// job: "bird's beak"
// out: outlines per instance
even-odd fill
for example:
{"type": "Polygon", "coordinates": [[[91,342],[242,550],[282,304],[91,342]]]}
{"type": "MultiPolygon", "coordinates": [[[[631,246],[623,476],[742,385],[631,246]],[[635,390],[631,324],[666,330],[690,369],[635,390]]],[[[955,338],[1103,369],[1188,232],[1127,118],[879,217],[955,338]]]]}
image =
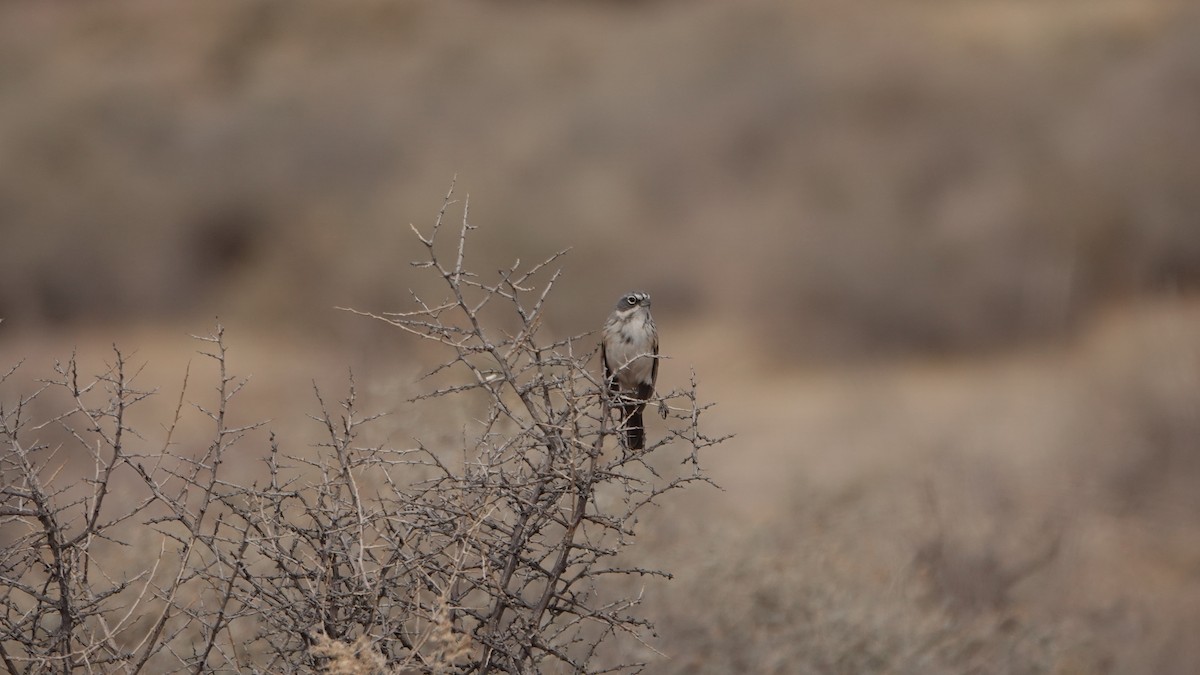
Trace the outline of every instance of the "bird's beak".
{"type": "Polygon", "coordinates": [[[650,307],[651,305],[651,299],[647,296],[641,301],[641,305],[645,307],[650,307]]]}

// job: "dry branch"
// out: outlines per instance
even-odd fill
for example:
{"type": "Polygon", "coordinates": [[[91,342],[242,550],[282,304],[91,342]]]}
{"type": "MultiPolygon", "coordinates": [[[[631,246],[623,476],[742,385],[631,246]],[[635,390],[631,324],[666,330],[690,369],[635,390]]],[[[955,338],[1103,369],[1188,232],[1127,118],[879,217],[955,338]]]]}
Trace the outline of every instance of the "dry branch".
{"type": "MultiPolygon", "coordinates": [[[[699,453],[724,439],[704,435],[694,375],[688,388],[660,396],[668,420],[656,441],[635,452],[622,447],[597,373],[592,372],[595,336],[545,337],[543,327],[564,251],[523,270],[519,262],[489,279],[468,269],[469,209],[449,242],[443,227],[452,192],[427,235],[413,228],[426,256],[413,266],[442,280],[444,297],[430,303],[414,295],[414,310],[389,313],[360,312],[445,347],[446,358],[428,370],[429,389],[418,397],[449,408],[484,398],[485,408],[455,447],[364,445],[364,434],[380,415],[360,412],[353,373],[344,396],[333,405],[318,388],[316,421],[324,438],[313,448],[288,452],[261,423],[232,426],[229,412],[250,380],[229,373],[224,328],[196,338],[217,372],[217,386],[186,407],[190,367],[162,440],[149,439],[130,424],[129,412],[153,393],[134,386],[139,372],[119,349],[101,374],[88,379],[73,356],[33,393],[0,408],[0,532],[9,544],[0,551],[0,660],[10,672],[313,672],[533,673],[542,671],[607,672],[594,659],[600,645],[615,639],[647,640],[651,624],[616,580],[626,575],[668,577],[665,571],[629,565],[616,555],[634,543],[636,515],[667,493],[707,480],[700,468],[699,453]],[[223,462],[235,451],[263,457],[265,477],[250,483],[228,474],[223,462]],[[191,445],[176,438],[182,416],[197,415],[209,425],[207,441],[191,445]],[[65,456],[88,458],[89,468],[77,481],[65,467],[65,456]],[[113,551],[133,551],[144,558],[132,567],[113,551]],[[31,418],[34,401],[53,411],[39,422],[31,418]]],[[[0,383],[18,374],[19,364],[0,375],[0,383]]],[[[628,663],[615,670],[638,671],[644,664],[628,663]]]]}

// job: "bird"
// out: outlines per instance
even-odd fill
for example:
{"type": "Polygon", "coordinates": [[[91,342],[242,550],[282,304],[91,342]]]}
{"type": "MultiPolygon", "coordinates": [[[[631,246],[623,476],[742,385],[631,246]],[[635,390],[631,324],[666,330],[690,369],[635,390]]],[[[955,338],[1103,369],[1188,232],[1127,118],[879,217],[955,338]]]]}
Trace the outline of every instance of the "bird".
{"type": "Polygon", "coordinates": [[[643,424],[643,413],[647,400],[653,395],[659,366],[659,343],[657,331],[650,312],[651,300],[648,292],[632,291],[621,296],[604,326],[601,344],[601,355],[605,381],[621,407],[621,425],[625,432],[626,444],[629,450],[643,450],[645,443],[645,432],[643,424]]]}

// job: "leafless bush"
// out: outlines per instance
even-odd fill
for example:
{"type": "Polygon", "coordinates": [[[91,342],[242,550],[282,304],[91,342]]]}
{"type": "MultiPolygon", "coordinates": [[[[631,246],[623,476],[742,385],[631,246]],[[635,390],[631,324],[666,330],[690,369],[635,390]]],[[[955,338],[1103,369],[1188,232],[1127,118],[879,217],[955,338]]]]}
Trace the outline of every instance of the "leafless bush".
{"type": "MultiPolygon", "coordinates": [[[[364,432],[379,416],[359,412],[354,377],[335,408],[316,391],[323,439],[313,450],[288,452],[262,424],[231,425],[231,405],[248,380],[228,374],[224,330],[199,338],[218,372],[215,403],[192,405],[211,430],[205,443],[193,449],[174,438],[186,411],[187,383],[159,442],[134,429],[128,412],[152,394],[135,386],[136,372],[120,349],[101,376],[83,379],[74,355],[37,389],[0,409],[0,538],[0,657],[10,672],[211,672],[216,670],[367,672],[600,672],[593,655],[601,644],[620,635],[642,640],[651,624],[615,580],[628,576],[669,576],[666,571],[622,565],[614,556],[633,542],[637,514],[666,493],[706,479],[697,453],[723,440],[703,434],[694,375],[688,388],[661,397],[666,426],[642,451],[623,447],[592,359],[596,340],[588,334],[552,341],[539,332],[557,274],[548,268],[562,253],[521,272],[518,263],[489,283],[463,266],[470,227],[465,206],[449,264],[442,254],[442,221],[451,202],[449,194],[429,236],[416,233],[428,256],[416,265],[443,280],[447,296],[436,303],[415,297],[414,311],[373,316],[446,348],[447,358],[429,372],[429,381],[444,382],[417,398],[482,405],[478,419],[462,431],[460,448],[366,445],[364,432]],[[222,465],[233,450],[260,454],[267,468],[258,481],[231,475],[222,465]],[[64,455],[88,456],[86,475],[74,481],[64,455]],[[65,411],[35,422],[34,401],[63,406],[65,411]]],[[[629,663],[603,670],[638,670],[629,663]]]]}

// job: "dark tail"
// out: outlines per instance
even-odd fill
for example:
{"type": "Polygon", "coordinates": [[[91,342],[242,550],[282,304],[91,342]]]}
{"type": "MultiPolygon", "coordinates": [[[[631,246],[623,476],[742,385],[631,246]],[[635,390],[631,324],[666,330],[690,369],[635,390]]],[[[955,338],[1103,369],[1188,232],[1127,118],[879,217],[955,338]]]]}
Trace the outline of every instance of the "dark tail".
{"type": "Polygon", "coordinates": [[[630,450],[640,450],[644,449],[645,439],[645,434],[643,422],[643,411],[646,404],[637,404],[633,405],[623,406],[623,412],[627,445],[630,450]]]}

